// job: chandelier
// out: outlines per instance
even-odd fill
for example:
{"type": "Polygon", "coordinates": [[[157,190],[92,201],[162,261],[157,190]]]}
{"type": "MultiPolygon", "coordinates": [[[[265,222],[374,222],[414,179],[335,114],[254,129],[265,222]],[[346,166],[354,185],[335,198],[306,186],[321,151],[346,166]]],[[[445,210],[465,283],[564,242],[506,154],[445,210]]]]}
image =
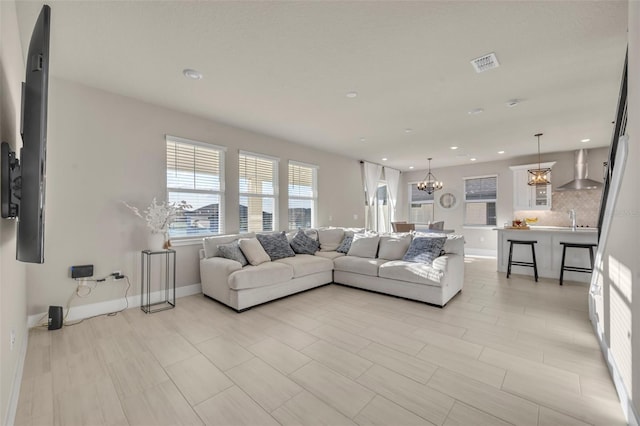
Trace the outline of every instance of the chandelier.
{"type": "Polygon", "coordinates": [[[431,167],[430,165],[432,158],[428,158],[429,163],[428,172],[423,181],[419,182],[417,185],[417,189],[426,192],[430,195],[434,193],[434,192],[443,188],[443,184],[441,181],[437,181],[435,177],[431,172],[431,167]]]}
{"type": "Polygon", "coordinates": [[[533,186],[545,186],[551,184],[550,180],[550,176],[551,168],[541,168],[540,157],[540,138],[543,134],[539,133],[533,136],[537,137],[538,143],[538,169],[528,169],[528,185],[533,186]]]}

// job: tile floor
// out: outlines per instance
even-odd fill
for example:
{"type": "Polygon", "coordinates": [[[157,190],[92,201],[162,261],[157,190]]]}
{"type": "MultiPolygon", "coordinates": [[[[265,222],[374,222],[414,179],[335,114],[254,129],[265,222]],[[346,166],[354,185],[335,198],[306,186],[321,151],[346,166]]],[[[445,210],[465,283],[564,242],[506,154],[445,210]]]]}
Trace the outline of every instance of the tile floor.
{"type": "Polygon", "coordinates": [[[201,295],[178,299],[176,309],[146,315],[136,308],[111,317],[103,316],[52,332],[35,328],[31,331],[16,421],[16,425],[287,425],[291,424],[356,425],[586,425],[620,425],[625,423],[616,394],[587,317],[587,285],[567,282],[561,288],[555,280],[542,279],[536,285],[531,278],[515,275],[509,280],[495,271],[495,259],[467,258],[465,288],[444,309],[336,285],[326,286],[257,307],[240,315],[201,295]]]}

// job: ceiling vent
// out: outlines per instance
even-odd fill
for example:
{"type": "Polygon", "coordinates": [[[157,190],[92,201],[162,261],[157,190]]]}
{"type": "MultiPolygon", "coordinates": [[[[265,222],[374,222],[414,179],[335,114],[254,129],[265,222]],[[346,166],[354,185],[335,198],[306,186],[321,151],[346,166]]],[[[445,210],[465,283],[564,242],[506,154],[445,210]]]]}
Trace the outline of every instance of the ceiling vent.
{"type": "Polygon", "coordinates": [[[495,54],[496,53],[491,53],[480,57],[476,58],[470,61],[474,68],[477,73],[479,73],[495,68],[499,67],[499,63],[495,54]]]}

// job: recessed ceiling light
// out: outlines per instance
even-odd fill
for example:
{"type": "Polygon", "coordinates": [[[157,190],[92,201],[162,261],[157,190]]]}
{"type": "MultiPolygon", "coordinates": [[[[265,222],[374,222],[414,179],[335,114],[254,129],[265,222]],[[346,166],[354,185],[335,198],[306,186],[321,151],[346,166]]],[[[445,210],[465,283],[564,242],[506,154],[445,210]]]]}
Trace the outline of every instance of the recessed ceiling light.
{"type": "Polygon", "coordinates": [[[499,154],[503,154],[506,152],[503,150],[496,152],[499,154]]]}
{"type": "Polygon", "coordinates": [[[469,116],[470,115],[475,115],[480,114],[485,111],[484,110],[483,108],[475,108],[473,109],[468,111],[469,116]]]}
{"type": "Polygon", "coordinates": [[[409,128],[404,129],[404,132],[407,133],[412,133],[413,131],[413,129],[409,128]]]}
{"type": "Polygon", "coordinates": [[[452,150],[456,150],[459,148],[456,146],[451,146],[450,149],[452,150]]]}
{"type": "Polygon", "coordinates": [[[361,142],[365,142],[366,140],[366,138],[362,137],[360,139],[361,142]]]}
{"type": "Polygon", "coordinates": [[[193,69],[184,69],[183,71],[183,75],[187,78],[195,80],[199,80],[203,78],[203,74],[198,71],[193,69]]]}
{"type": "Polygon", "coordinates": [[[409,166],[409,169],[414,169],[414,166],[409,166]]]}
{"type": "Polygon", "coordinates": [[[385,157],[386,158],[382,158],[382,161],[386,161],[389,159],[385,157]]]}
{"type": "Polygon", "coordinates": [[[588,138],[584,138],[586,139],[582,139],[581,142],[584,143],[590,142],[590,139],[588,138]]]}
{"type": "Polygon", "coordinates": [[[358,93],[354,91],[350,92],[349,91],[346,95],[346,97],[351,98],[356,98],[358,95],[358,93]]]}
{"type": "Polygon", "coordinates": [[[506,105],[505,103],[506,107],[512,108],[516,106],[520,103],[520,100],[516,99],[512,99],[508,101],[507,100],[506,105]]]}
{"type": "Polygon", "coordinates": [[[470,161],[475,161],[478,159],[474,158],[470,158],[470,161]]]}

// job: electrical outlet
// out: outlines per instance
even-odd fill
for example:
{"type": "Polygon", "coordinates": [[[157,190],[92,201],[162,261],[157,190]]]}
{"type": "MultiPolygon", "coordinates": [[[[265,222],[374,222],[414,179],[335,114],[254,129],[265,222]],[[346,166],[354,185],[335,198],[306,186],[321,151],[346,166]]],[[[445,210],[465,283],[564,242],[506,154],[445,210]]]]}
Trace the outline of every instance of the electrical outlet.
{"type": "Polygon", "coordinates": [[[10,351],[13,351],[14,349],[15,344],[16,340],[16,333],[14,329],[11,329],[10,334],[10,351]]]}

